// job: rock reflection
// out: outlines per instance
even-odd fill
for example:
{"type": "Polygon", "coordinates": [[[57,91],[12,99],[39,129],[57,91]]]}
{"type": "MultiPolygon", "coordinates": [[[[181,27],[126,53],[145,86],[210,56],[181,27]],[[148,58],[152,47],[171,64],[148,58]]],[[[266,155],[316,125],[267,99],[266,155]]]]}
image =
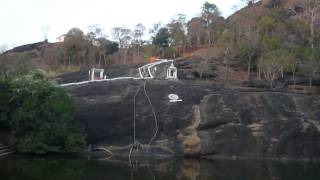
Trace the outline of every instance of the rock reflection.
{"type": "Polygon", "coordinates": [[[0,166],[1,180],[93,180],[176,180],[210,180],[214,179],[233,180],[272,180],[309,180],[320,179],[320,163],[314,163],[292,162],[285,163],[277,162],[253,161],[210,160],[186,159],[152,159],[148,158],[142,159],[134,159],[132,167],[127,161],[127,159],[115,158],[108,161],[95,161],[76,158],[54,157],[47,158],[39,157],[23,157],[12,157],[5,159],[0,159],[0,166]]]}

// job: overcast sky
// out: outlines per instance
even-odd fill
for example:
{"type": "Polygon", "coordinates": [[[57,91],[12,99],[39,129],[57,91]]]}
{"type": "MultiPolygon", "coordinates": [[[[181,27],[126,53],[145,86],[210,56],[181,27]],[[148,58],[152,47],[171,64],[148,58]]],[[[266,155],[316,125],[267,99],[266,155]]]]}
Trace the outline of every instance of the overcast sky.
{"type": "MultiPolygon", "coordinates": [[[[10,47],[42,41],[44,36],[44,27],[49,27],[48,34],[48,38],[50,42],[54,42],[58,36],[63,34],[73,27],[77,27],[86,32],[89,25],[97,24],[104,29],[105,33],[110,35],[111,27],[124,26],[132,29],[136,23],[142,22],[148,29],[155,23],[160,21],[167,24],[175,14],[186,14],[188,19],[200,14],[201,7],[205,0],[1,0],[0,11],[0,45],[6,44],[10,47]]],[[[216,4],[225,17],[229,16],[233,11],[233,7],[240,4],[242,0],[207,0],[216,4]]]]}

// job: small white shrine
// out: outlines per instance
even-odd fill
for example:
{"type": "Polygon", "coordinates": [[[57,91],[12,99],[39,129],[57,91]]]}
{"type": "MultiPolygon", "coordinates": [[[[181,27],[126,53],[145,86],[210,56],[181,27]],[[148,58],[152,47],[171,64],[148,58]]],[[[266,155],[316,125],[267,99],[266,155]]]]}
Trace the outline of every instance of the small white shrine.
{"type": "Polygon", "coordinates": [[[89,81],[99,80],[103,80],[106,79],[106,75],[104,75],[104,69],[100,69],[92,68],[89,70],[89,81]]]}
{"type": "Polygon", "coordinates": [[[167,70],[167,79],[177,79],[177,69],[172,62],[170,66],[167,70]]]}

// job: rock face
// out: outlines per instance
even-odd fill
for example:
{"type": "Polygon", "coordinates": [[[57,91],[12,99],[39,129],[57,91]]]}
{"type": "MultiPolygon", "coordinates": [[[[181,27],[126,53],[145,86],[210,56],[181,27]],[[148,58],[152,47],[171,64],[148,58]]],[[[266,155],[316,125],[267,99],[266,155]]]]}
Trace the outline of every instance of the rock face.
{"type": "Polygon", "coordinates": [[[286,92],[264,91],[253,91],[248,89],[232,90],[213,84],[196,84],[190,81],[173,81],[150,80],[146,81],[140,80],[120,80],[116,81],[94,83],[68,87],[76,98],[77,109],[76,118],[86,129],[89,143],[98,146],[102,146],[117,154],[128,155],[133,141],[137,142],[131,152],[135,154],[190,156],[209,156],[215,158],[252,158],[293,159],[320,159],[320,96],[286,92]],[[177,94],[182,102],[169,102],[168,94],[177,94]],[[153,114],[152,107],[155,111],[156,119],[153,114]],[[134,113],[136,117],[134,122],[134,113]]]}

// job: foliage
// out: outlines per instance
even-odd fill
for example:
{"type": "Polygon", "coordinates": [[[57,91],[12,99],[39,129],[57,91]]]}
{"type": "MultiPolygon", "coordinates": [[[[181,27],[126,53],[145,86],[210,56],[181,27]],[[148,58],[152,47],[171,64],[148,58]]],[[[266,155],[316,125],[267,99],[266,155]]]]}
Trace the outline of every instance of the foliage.
{"type": "Polygon", "coordinates": [[[203,4],[202,9],[202,15],[207,16],[210,14],[214,15],[219,16],[221,13],[216,5],[212,3],[210,3],[207,1],[203,4]]]}
{"type": "Polygon", "coordinates": [[[171,59],[176,58],[177,55],[178,57],[178,54],[175,48],[171,47],[169,47],[165,49],[163,56],[163,58],[167,59],[171,59]]]}
{"type": "Polygon", "coordinates": [[[273,81],[277,79],[281,74],[282,77],[284,72],[295,72],[298,65],[298,63],[296,59],[293,54],[286,50],[282,49],[277,49],[279,50],[270,51],[266,53],[263,54],[259,61],[259,65],[258,65],[262,72],[266,80],[267,80],[271,83],[271,87],[272,87],[273,81]]]}
{"type": "Polygon", "coordinates": [[[263,36],[262,39],[262,43],[266,46],[266,50],[267,49],[275,50],[280,48],[281,44],[281,40],[278,38],[277,37],[263,36]]]}
{"type": "Polygon", "coordinates": [[[49,80],[47,76],[41,71],[37,71],[28,75],[15,78],[1,82],[1,87],[6,90],[1,95],[0,107],[7,107],[5,108],[1,108],[0,120],[9,125],[12,131],[14,138],[13,142],[18,151],[25,152],[39,153],[56,152],[68,152],[79,151],[85,144],[85,137],[80,128],[76,124],[73,119],[74,107],[73,97],[65,90],[57,86],[49,80]]]}
{"type": "Polygon", "coordinates": [[[0,79],[0,114],[0,127],[8,127],[9,125],[8,119],[9,117],[9,110],[10,110],[8,105],[7,105],[10,100],[12,94],[9,82],[9,80],[5,79],[0,79]]]}
{"type": "Polygon", "coordinates": [[[156,47],[155,45],[148,45],[144,46],[144,53],[149,60],[153,55],[154,51],[155,51],[156,47]]]}
{"type": "Polygon", "coordinates": [[[161,28],[154,38],[153,39],[153,44],[163,48],[165,48],[169,47],[169,40],[170,36],[169,29],[167,28],[161,28]]]}

